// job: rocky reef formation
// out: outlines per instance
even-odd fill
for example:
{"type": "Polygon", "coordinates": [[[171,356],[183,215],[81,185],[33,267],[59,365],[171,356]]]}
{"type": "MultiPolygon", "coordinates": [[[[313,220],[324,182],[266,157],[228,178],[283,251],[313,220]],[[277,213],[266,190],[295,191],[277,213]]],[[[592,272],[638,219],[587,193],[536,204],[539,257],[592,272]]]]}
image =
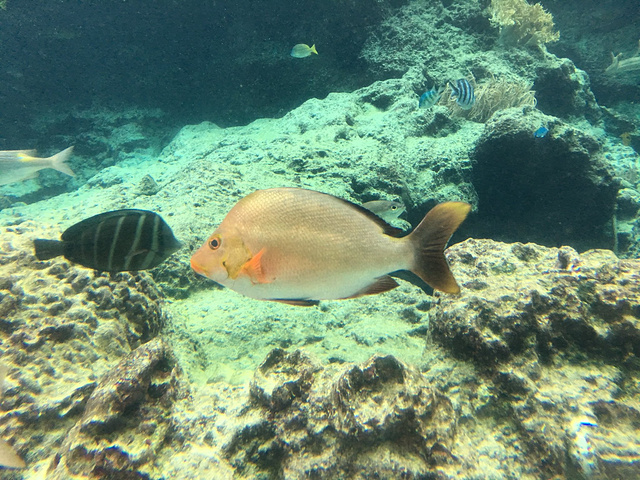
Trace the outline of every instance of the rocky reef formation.
{"type": "MultiPolygon", "coordinates": [[[[170,345],[179,347],[176,333],[167,329],[166,341],[156,336],[160,301],[150,280],[120,277],[113,280],[112,305],[94,300],[92,281],[76,290],[58,270],[65,261],[37,262],[22,246],[34,232],[26,229],[2,233],[2,267],[13,286],[3,285],[2,361],[11,368],[3,399],[0,432],[27,461],[27,470],[0,473],[1,478],[221,479],[435,478],[440,479],[517,478],[536,480],[558,478],[634,478],[639,476],[637,423],[640,419],[638,381],[640,362],[640,260],[620,260],[608,250],[593,250],[580,254],[568,247],[552,248],[529,244],[468,240],[448,249],[448,259],[463,289],[460,296],[439,295],[418,311],[427,317],[414,328],[422,343],[422,359],[409,366],[397,356],[377,354],[362,362],[320,361],[304,346],[273,349],[255,371],[250,383],[233,387],[221,382],[188,385],[170,345]],[[50,312],[51,304],[30,303],[35,288],[65,289],[69,308],[50,312]],[[130,309],[145,305],[149,327],[140,331],[140,316],[115,315],[126,283],[130,309]],[[68,312],[81,306],[99,321],[84,323],[68,312]],[[99,335],[111,326],[108,344],[99,341],[99,335]]],[[[385,301],[385,295],[362,300],[367,305],[385,301]]]]}
{"type": "Polygon", "coordinates": [[[442,296],[430,320],[430,335],[452,355],[470,362],[482,373],[483,384],[475,393],[467,391],[473,408],[509,425],[528,457],[539,469],[541,478],[583,475],[588,478],[635,477],[640,474],[640,465],[633,453],[640,445],[634,425],[640,414],[637,387],[640,345],[640,260],[618,260],[610,251],[592,250],[580,255],[571,248],[550,249],[531,244],[501,244],[480,240],[469,240],[450,249],[450,260],[463,287],[463,296],[456,298],[442,296]]]}
{"type": "Polygon", "coordinates": [[[157,452],[161,449],[171,425],[170,413],[173,403],[185,393],[177,377],[180,372],[167,344],[156,338],[139,347],[126,357],[102,378],[87,401],[81,417],[69,431],[47,467],[46,478],[65,480],[76,478],[162,478],[162,466],[157,463],[157,452]]]}
{"type": "Polygon", "coordinates": [[[498,112],[488,121],[472,155],[473,164],[472,181],[479,198],[477,236],[512,240],[525,238],[532,242],[556,246],[569,244],[580,250],[605,246],[613,247],[616,233],[612,224],[619,182],[605,160],[600,142],[592,135],[561,122],[558,118],[545,115],[536,110],[509,109],[498,112]],[[543,138],[537,138],[533,133],[542,126],[550,130],[543,138]]]}
{"type": "Polygon", "coordinates": [[[167,319],[161,308],[163,296],[148,275],[123,273],[110,276],[71,265],[64,260],[38,261],[33,254],[32,239],[47,233],[31,224],[24,224],[20,226],[4,228],[0,235],[0,361],[9,367],[8,377],[0,404],[3,412],[0,429],[4,438],[8,438],[30,466],[48,456],[61,442],[80,417],[91,397],[99,393],[96,387],[100,378],[133,350],[157,335],[167,319]]]}

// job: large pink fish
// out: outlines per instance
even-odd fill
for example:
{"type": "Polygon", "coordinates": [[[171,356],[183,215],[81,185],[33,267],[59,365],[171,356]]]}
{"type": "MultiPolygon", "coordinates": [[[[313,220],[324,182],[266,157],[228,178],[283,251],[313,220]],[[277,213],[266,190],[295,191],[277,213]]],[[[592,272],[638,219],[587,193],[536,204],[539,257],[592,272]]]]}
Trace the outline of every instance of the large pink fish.
{"type": "Polygon", "coordinates": [[[449,293],[459,293],[459,288],[442,253],[448,240],[470,211],[470,205],[462,202],[449,202],[437,205],[425,217],[415,230],[408,235],[400,237],[401,232],[364,208],[333,196],[309,190],[293,188],[276,188],[256,191],[240,200],[230,211],[220,225],[191,258],[191,266],[196,272],[249,297],[306,306],[322,299],[342,299],[383,292],[399,286],[389,273],[408,269],[434,288],[449,293]]]}

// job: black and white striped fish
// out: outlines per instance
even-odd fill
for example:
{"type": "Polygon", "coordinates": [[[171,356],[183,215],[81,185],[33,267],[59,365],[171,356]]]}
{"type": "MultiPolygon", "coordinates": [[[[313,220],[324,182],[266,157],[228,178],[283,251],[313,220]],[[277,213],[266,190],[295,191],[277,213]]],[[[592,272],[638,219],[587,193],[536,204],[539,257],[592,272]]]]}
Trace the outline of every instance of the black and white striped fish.
{"type": "Polygon", "coordinates": [[[69,261],[101,271],[113,272],[143,270],[156,267],[181,247],[181,243],[175,238],[171,229],[159,215],[150,211],[130,209],[125,209],[100,214],[81,221],[64,231],[60,240],[34,239],[35,255],[40,260],[46,260],[62,255],[69,261]]]}
{"type": "Polygon", "coordinates": [[[451,95],[451,99],[456,99],[456,103],[460,106],[461,109],[466,110],[471,109],[475,102],[474,88],[467,79],[462,78],[457,80],[454,82],[449,82],[452,91],[451,95]]]}

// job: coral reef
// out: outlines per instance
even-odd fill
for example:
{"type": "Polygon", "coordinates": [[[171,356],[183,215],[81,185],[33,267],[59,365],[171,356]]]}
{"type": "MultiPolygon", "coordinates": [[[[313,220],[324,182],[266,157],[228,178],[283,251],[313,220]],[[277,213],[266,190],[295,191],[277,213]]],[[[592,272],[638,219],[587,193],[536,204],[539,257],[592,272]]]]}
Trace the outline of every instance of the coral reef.
{"type": "Polygon", "coordinates": [[[570,121],[577,118],[584,117],[595,124],[602,118],[601,110],[590,87],[589,76],[582,70],[578,69],[570,59],[556,59],[537,67],[534,88],[536,92],[537,106],[544,113],[557,116],[570,121]]]}
{"type": "Polygon", "coordinates": [[[640,472],[640,464],[634,453],[640,445],[636,434],[630,434],[633,424],[640,415],[637,382],[640,348],[640,260],[618,260],[610,251],[594,250],[580,254],[568,247],[550,249],[531,244],[504,244],[483,240],[468,240],[451,248],[449,259],[464,291],[460,298],[442,296],[439,308],[435,309],[430,324],[431,337],[453,355],[471,361],[493,383],[494,397],[490,402],[497,416],[506,408],[529,458],[539,458],[542,478],[577,471],[584,475],[596,474],[611,477],[636,478],[640,472]]]}
{"type": "MultiPolygon", "coordinates": [[[[37,347],[3,348],[3,358],[10,366],[9,385],[2,403],[2,433],[28,461],[24,479],[126,478],[236,479],[430,478],[467,480],[513,476],[527,480],[602,474],[630,479],[640,474],[635,431],[640,412],[637,377],[640,354],[640,267],[638,260],[619,260],[609,251],[595,250],[580,254],[567,246],[559,249],[519,243],[505,244],[488,240],[467,240],[448,249],[449,262],[462,287],[461,296],[441,296],[420,311],[430,318],[411,334],[421,339],[423,359],[414,368],[390,355],[375,355],[359,364],[317,360],[308,353],[309,347],[271,350],[257,369],[249,386],[231,387],[225,383],[191,384],[188,392],[169,344],[180,345],[171,331],[167,342],[156,338],[126,352],[94,358],[89,366],[78,361],[63,373],[58,351],[71,341],[45,334],[37,347]]],[[[24,275],[43,278],[52,267],[32,271],[29,255],[14,251],[13,257],[2,256],[6,268],[21,261],[24,275]]],[[[25,233],[4,232],[2,245],[17,247],[25,233]]],[[[96,348],[89,329],[82,340],[88,353],[96,348]]],[[[100,306],[87,302],[84,307],[98,315],[100,306]]],[[[366,309],[371,298],[362,300],[366,309]]]]}
{"type": "Polygon", "coordinates": [[[87,402],[81,417],[76,424],[66,435],[60,447],[51,460],[47,472],[47,480],[66,480],[74,478],[160,478],[162,467],[157,464],[156,454],[161,448],[171,424],[170,417],[172,404],[185,394],[178,381],[179,369],[166,344],[160,339],[154,339],[139,347],[126,357],[100,380],[87,402]]]}
{"type": "Polygon", "coordinates": [[[573,359],[585,359],[584,354],[615,364],[626,361],[630,367],[640,355],[640,260],[619,260],[611,251],[593,250],[580,254],[568,247],[552,249],[532,244],[506,244],[470,239],[452,248],[449,259],[462,286],[466,286],[466,293],[462,298],[442,297],[441,307],[435,311],[430,331],[434,339],[449,348],[454,355],[471,360],[482,368],[492,368],[532,351],[542,363],[551,363],[557,355],[573,359]],[[474,314],[469,315],[469,304],[473,304],[474,314]]]}
{"type": "Polygon", "coordinates": [[[336,376],[332,368],[327,372],[299,351],[287,352],[277,349],[271,352],[257,371],[251,390],[253,408],[244,414],[252,422],[238,431],[225,450],[230,462],[242,473],[242,478],[258,478],[270,472],[270,477],[327,479],[348,477],[355,480],[368,478],[371,471],[382,477],[417,478],[438,470],[437,464],[453,460],[449,450],[455,433],[456,415],[450,402],[431,388],[420,373],[390,356],[375,356],[363,364],[345,368],[336,376]],[[255,412],[260,420],[256,423],[255,412]]]}
{"type": "Polygon", "coordinates": [[[502,41],[506,44],[529,46],[531,45],[538,46],[557,41],[560,33],[554,31],[553,17],[538,3],[531,5],[525,0],[492,0],[489,9],[491,23],[499,27],[502,41]]]}

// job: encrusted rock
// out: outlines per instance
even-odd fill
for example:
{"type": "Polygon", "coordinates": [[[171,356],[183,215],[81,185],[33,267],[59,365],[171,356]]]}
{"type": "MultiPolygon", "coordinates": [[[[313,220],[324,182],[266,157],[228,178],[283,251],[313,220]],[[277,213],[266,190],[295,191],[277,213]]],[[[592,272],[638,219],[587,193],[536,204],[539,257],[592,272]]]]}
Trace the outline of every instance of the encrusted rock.
{"type": "Polygon", "coordinates": [[[170,424],[169,416],[173,402],[177,399],[179,391],[177,378],[178,368],[168,346],[161,339],[154,339],[136,349],[103,378],[93,392],[79,421],[69,432],[51,462],[47,475],[47,479],[67,479],[76,476],[84,478],[162,478],[158,473],[155,463],[156,452],[161,448],[170,424]]]}
{"type": "Polygon", "coordinates": [[[470,239],[449,249],[449,259],[462,286],[462,296],[442,296],[439,308],[434,310],[430,329],[433,337],[449,348],[454,355],[472,360],[480,367],[491,368],[529,350],[536,354],[543,362],[551,362],[556,355],[575,357],[587,354],[611,361],[628,361],[640,355],[640,260],[619,260],[611,251],[593,250],[580,254],[567,246],[559,249],[542,247],[534,244],[504,244],[487,240],[470,239]]]}
{"type": "MultiPolygon", "coordinates": [[[[508,426],[497,432],[490,432],[487,441],[476,436],[471,444],[491,449],[491,442],[517,443],[527,461],[526,471],[536,478],[635,478],[640,475],[640,464],[635,453],[640,446],[634,423],[640,414],[637,377],[640,369],[640,260],[619,260],[611,251],[593,250],[580,254],[568,247],[548,248],[532,244],[504,244],[488,240],[468,240],[449,249],[448,257],[462,290],[461,296],[440,295],[440,303],[430,311],[430,337],[454,356],[472,363],[478,373],[477,380],[464,382],[461,396],[443,385],[455,383],[455,368],[451,368],[447,381],[432,375],[432,381],[462,407],[464,416],[478,424],[488,417],[508,426]]],[[[482,455],[467,452],[464,459],[469,462],[482,462],[482,455]]],[[[463,427],[456,439],[465,439],[470,432],[463,427]]],[[[460,444],[454,444],[454,454],[464,450],[460,444]]]]}
{"type": "Polygon", "coordinates": [[[36,237],[49,237],[49,233],[40,231],[33,225],[25,224],[0,230],[0,359],[9,369],[1,410],[0,434],[14,445],[28,465],[50,455],[52,445],[59,444],[77,419],[100,377],[138,346],[156,336],[166,319],[161,308],[162,295],[148,275],[123,273],[111,275],[72,265],[61,257],[44,263],[34,258],[32,240],[36,237]],[[55,419],[43,429],[44,418],[55,419]]]}
{"type": "Polygon", "coordinates": [[[457,415],[447,398],[432,389],[421,374],[390,356],[375,356],[362,365],[343,368],[339,372],[334,368],[323,369],[301,351],[288,352],[278,349],[272,351],[257,372],[251,389],[254,407],[245,412],[245,426],[239,429],[225,450],[232,465],[247,478],[256,478],[262,475],[282,475],[289,479],[317,478],[326,479],[349,477],[355,479],[369,478],[367,472],[374,472],[382,478],[421,478],[428,475],[438,479],[438,465],[456,461],[449,449],[454,438],[457,415]]]}

